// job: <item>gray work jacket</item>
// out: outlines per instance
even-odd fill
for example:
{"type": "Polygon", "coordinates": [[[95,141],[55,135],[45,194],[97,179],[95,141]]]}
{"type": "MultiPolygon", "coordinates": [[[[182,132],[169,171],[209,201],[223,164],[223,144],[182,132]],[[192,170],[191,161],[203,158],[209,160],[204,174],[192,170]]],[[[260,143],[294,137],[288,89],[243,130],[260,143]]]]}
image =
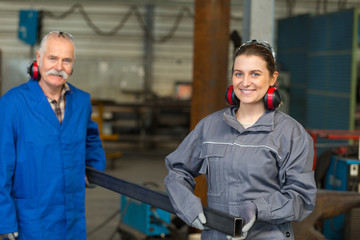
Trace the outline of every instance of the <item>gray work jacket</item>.
{"type": "MultiPolygon", "coordinates": [[[[188,224],[194,220],[202,210],[201,200],[192,193],[196,183],[193,178],[205,173],[208,184],[208,206],[235,216],[240,216],[238,205],[251,200],[256,204],[258,211],[257,220],[249,232],[247,239],[294,239],[290,221],[301,221],[311,213],[314,207],[316,195],[316,187],[312,168],[314,152],[312,139],[303,127],[291,117],[280,111],[266,111],[253,126],[246,129],[238,122],[235,115],[238,107],[230,107],[209,115],[200,121],[195,128],[184,140],[175,151],[168,155],[165,160],[169,172],[164,181],[171,201],[178,216],[188,224]]],[[[226,235],[214,230],[202,231],[202,239],[226,239],[226,235]]]]}

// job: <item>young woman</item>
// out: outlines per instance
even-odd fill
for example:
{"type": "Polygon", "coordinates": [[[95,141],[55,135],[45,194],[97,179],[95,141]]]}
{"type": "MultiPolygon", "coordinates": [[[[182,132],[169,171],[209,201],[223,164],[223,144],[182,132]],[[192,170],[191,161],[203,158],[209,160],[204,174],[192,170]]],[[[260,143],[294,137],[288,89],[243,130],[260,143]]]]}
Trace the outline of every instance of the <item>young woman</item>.
{"type": "Polygon", "coordinates": [[[264,99],[268,99],[268,93],[277,80],[278,74],[276,70],[274,50],[266,42],[254,40],[245,43],[236,51],[233,66],[232,80],[234,92],[239,101],[238,105],[229,107],[209,115],[200,121],[195,128],[184,140],[176,150],[169,155],[165,159],[169,172],[165,179],[165,184],[171,201],[178,216],[188,224],[202,230],[202,239],[294,239],[290,221],[301,221],[312,212],[315,203],[316,189],[312,167],[313,163],[313,141],[304,128],[294,119],[268,105],[264,99]],[[194,178],[202,174],[206,174],[208,185],[208,206],[232,215],[242,217],[245,221],[241,238],[233,238],[222,233],[205,227],[206,221],[200,199],[193,194],[195,183],[194,178]]]}

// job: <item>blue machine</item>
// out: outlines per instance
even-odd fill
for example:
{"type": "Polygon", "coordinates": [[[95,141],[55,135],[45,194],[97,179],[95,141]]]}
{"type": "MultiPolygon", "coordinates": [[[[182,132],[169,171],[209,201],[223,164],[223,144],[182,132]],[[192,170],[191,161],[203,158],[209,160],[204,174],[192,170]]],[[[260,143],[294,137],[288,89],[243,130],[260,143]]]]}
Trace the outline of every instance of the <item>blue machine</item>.
{"type": "Polygon", "coordinates": [[[171,214],[163,210],[152,207],[150,205],[134,200],[122,195],[121,198],[121,206],[120,215],[123,223],[139,231],[148,236],[156,236],[165,235],[169,234],[169,230],[166,225],[170,224],[171,219],[171,214]]]}
{"type": "Polygon", "coordinates": [[[19,39],[30,45],[35,45],[38,39],[39,30],[40,26],[40,15],[38,10],[20,10],[19,13],[19,18],[18,37],[19,39]]]}
{"type": "MultiPolygon", "coordinates": [[[[360,161],[356,159],[342,158],[338,156],[333,156],[331,159],[331,163],[329,167],[327,172],[326,179],[325,188],[329,190],[348,191],[352,191],[359,192],[360,178],[359,170],[360,166],[360,161]]],[[[343,214],[324,221],[323,233],[326,239],[331,240],[343,240],[345,233],[345,214],[343,214]]]]}

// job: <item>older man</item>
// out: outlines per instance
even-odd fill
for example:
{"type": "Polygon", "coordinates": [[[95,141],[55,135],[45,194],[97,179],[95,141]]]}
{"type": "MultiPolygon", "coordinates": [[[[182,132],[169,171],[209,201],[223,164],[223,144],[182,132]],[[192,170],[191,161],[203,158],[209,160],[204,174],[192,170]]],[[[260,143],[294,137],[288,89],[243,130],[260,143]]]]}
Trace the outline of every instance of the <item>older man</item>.
{"type": "Polygon", "coordinates": [[[85,165],[101,170],[105,169],[105,154],[99,137],[97,125],[91,119],[91,106],[89,94],[76,88],[67,82],[72,73],[75,56],[75,47],[73,38],[70,34],[61,32],[50,32],[43,39],[37,52],[37,62],[39,66],[39,71],[36,78],[32,77],[28,82],[12,89],[0,98],[0,124],[2,128],[0,132],[0,238],[35,240],[69,239],[86,239],[85,208],[85,165]]]}

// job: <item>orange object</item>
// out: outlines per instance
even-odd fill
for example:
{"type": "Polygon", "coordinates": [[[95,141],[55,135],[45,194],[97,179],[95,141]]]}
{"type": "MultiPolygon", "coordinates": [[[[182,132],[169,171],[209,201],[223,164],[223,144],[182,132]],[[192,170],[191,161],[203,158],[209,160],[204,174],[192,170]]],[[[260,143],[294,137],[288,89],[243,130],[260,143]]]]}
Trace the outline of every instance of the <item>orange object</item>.
{"type": "Polygon", "coordinates": [[[317,150],[316,146],[318,139],[318,138],[322,138],[338,140],[359,140],[360,138],[360,130],[342,130],[322,129],[308,129],[307,131],[312,137],[314,141],[314,153],[313,170],[315,170],[317,159],[317,150]]]}

